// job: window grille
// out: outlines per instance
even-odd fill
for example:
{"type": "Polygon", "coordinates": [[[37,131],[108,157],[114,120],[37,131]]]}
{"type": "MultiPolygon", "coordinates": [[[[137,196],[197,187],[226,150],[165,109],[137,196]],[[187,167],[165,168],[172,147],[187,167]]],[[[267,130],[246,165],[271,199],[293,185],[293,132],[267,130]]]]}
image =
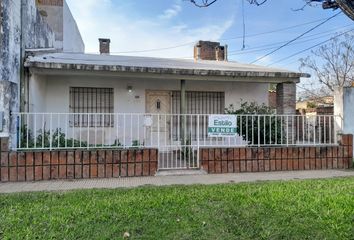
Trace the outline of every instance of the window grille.
{"type": "MultiPolygon", "coordinates": [[[[225,111],[225,96],[224,92],[209,92],[189,91],[191,92],[186,92],[187,114],[223,114],[225,111]]],[[[180,91],[172,91],[172,114],[180,114],[180,97],[181,99],[180,91]]]]}
{"type": "MultiPolygon", "coordinates": [[[[225,114],[225,92],[208,92],[190,91],[186,92],[186,96],[187,114],[225,114]]],[[[186,126],[189,140],[197,140],[197,132],[191,129],[197,129],[197,116],[189,116],[186,120],[186,126]]],[[[180,114],[180,100],[181,96],[180,91],[172,91],[172,114],[180,114]]],[[[207,135],[206,128],[208,121],[208,117],[199,118],[199,138],[207,135]]],[[[176,139],[178,138],[178,132],[180,127],[177,123],[181,124],[181,120],[176,116],[172,119],[173,123],[173,138],[176,139]]]]}
{"type": "Polygon", "coordinates": [[[70,118],[70,125],[77,127],[88,127],[86,126],[95,127],[114,127],[114,105],[113,88],[96,88],[74,87],[70,87],[70,112],[78,114],[72,114],[70,118]]]}

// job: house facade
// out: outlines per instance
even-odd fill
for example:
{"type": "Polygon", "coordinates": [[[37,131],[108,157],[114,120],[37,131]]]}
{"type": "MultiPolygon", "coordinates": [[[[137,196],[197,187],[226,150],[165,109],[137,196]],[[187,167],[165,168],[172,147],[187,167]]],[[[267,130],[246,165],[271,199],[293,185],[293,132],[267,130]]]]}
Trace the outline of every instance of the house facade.
{"type": "MultiPolygon", "coordinates": [[[[197,125],[206,124],[207,120],[197,120],[192,118],[225,113],[225,109],[232,105],[236,109],[240,107],[242,102],[254,102],[260,105],[269,105],[269,84],[277,84],[277,110],[279,114],[295,115],[296,85],[305,74],[227,61],[227,50],[218,43],[198,41],[194,49],[195,59],[175,59],[121,56],[113,56],[108,53],[110,39],[100,39],[101,55],[60,53],[39,54],[35,53],[27,58],[25,66],[29,71],[26,107],[28,113],[68,113],[69,117],[56,116],[52,123],[52,128],[61,130],[74,127],[75,130],[65,130],[66,135],[76,139],[84,139],[89,144],[104,144],[113,145],[118,141],[125,146],[135,142],[169,146],[176,143],[172,139],[179,135],[178,116],[185,114],[190,115],[186,122],[186,127],[192,141],[196,141],[201,138],[203,129],[197,135],[197,125]],[[152,124],[160,124],[159,131],[161,135],[158,141],[154,135],[154,131],[146,126],[146,114],[152,114],[152,124]]],[[[42,120],[32,116],[29,121],[29,125],[34,125],[34,121],[40,121],[35,132],[40,131],[44,124],[42,120]]],[[[207,126],[199,126],[201,130],[207,126]]]]}
{"type": "MultiPolygon", "coordinates": [[[[84,45],[79,30],[65,0],[33,0],[20,2],[1,1],[1,10],[4,17],[1,23],[3,38],[1,73],[1,101],[0,110],[3,119],[0,132],[1,136],[9,136],[13,146],[18,145],[19,134],[18,125],[31,125],[19,121],[17,117],[11,117],[11,113],[30,113],[107,114],[143,114],[147,113],[158,114],[223,114],[226,108],[232,105],[236,108],[243,102],[252,102],[269,105],[268,92],[269,84],[278,84],[277,110],[278,114],[295,114],[296,85],[305,74],[227,61],[227,46],[221,46],[218,42],[198,41],[194,48],[194,59],[172,59],[120,56],[110,56],[110,39],[99,39],[100,55],[84,54],[84,45]]],[[[107,123],[108,120],[94,120],[90,117],[90,122],[97,122],[104,136],[101,142],[112,142],[113,138],[107,135],[120,125],[107,123]]],[[[90,125],[88,116],[84,121],[81,116],[76,115],[72,121],[56,124],[59,129],[82,124],[90,125]]],[[[39,126],[33,126],[35,135],[39,126]]]]}
{"type": "Polygon", "coordinates": [[[25,66],[29,71],[28,97],[27,112],[50,112],[55,109],[59,112],[71,112],[73,107],[77,91],[83,91],[81,95],[87,103],[81,103],[88,107],[94,97],[88,92],[102,89],[109,92],[103,98],[108,97],[110,102],[110,113],[150,113],[157,110],[152,108],[153,100],[159,100],[169,107],[158,110],[163,114],[180,113],[180,92],[182,87],[186,92],[186,114],[222,114],[227,107],[234,105],[237,109],[243,101],[269,105],[269,84],[278,84],[278,114],[295,114],[295,103],[296,85],[302,77],[307,77],[308,75],[289,71],[227,61],[227,53],[219,43],[199,41],[194,48],[195,59],[179,59],[121,56],[109,55],[110,39],[99,39],[101,55],[87,54],[55,53],[43,54],[34,52],[26,59],[25,66]]]}

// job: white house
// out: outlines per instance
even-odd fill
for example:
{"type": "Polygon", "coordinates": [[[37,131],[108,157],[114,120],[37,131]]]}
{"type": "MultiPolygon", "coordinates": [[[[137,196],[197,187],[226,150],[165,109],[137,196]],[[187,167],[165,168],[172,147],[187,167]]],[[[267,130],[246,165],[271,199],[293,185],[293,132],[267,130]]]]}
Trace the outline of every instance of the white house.
{"type": "Polygon", "coordinates": [[[27,0],[21,4],[17,1],[0,2],[0,11],[5,20],[0,22],[2,46],[0,62],[0,144],[9,142],[12,150],[47,150],[61,151],[62,156],[67,151],[83,149],[91,156],[90,149],[124,149],[137,148],[157,153],[158,164],[157,169],[174,169],[199,168],[200,149],[219,147],[225,149],[246,146],[256,146],[337,145],[337,129],[334,116],[323,116],[311,119],[296,115],[296,85],[302,78],[310,75],[290,71],[228,61],[227,46],[221,46],[219,42],[198,41],[194,48],[194,59],[184,59],[120,56],[110,55],[110,39],[99,39],[100,55],[84,54],[84,45],[78,28],[65,0],[27,0]],[[269,89],[271,84],[276,86],[276,106],[277,114],[264,115],[224,115],[225,109],[231,105],[237,109],[243,101],[269,105],[269,89]],[[21,29],[21,41],[14,41],[18,35],[18,29],[21,29]]]}
{"type": "MultiPolygon", "coordinates": [[[[19,25],[29,19],[36,25],[35,19],[41,23],[34,33],[30,31],[24,35],[22,51],[16,52],[16,59],[24,59],[24,69],[19,65],[11,66],[11,58],[7,58],[6,67],[17,73],[21,71],[12,81],[17,83],[10,97],[12,101],[3,100],[5,116],[5,130],[1,134],[10,135],[11,146],[17,149],[46,149],[116,147],[157,147],[160,153],[168,153],[170,159],[175,152],[194,153],[199,151],[186,150],[192,146],[248,145],[251,141],[244,137],[245,133],[240,133],[232,138],[213,138],[208,136],[208,116],[223,113],[230,104],[237,108],[244,101],[268,105],[270,84],[277,84],[277,114],[295,115],[296,85],[301,78],[309,75],[290,71],[228,61],[227,46],[221,46],[218,42],[198,41],[194,48],[194,59],[183,59],[119,56],[110,55],[110,39],[99,39],[100,55],[84,54],[84,45],[78,28],[65,1],[38,1],[30,0],[25,6],[33,12],[30,16],[16,16],[19,25]],[[37,43],[27,44],[32,39],[38,39],[37,43]]],[[[21,6],[12,1],[5,12],[11,15],[13,7],[21,10],[21,6]]],[[[293,125],[287,119],[280,119],[281,124],[293,125]]],[[[279,122],[264,117],[262,121],[279,122]]],[[[268,137],[267,142],[275,142],[274,138],[268,137]]],[[[295,136],[293,131],[286,136],[295,136]]],[[[259,119],[257,130],[261,128],[259,119]]],[[[8,26],[14,29],[19,26],[8,26]]],[[[11,35],[13,31],[6,31],[11,35]]]]}
{"type": "MultiPolygon", "coordinates": [[[[58,130],[68,138],[81,143],[77,146],[73,141],[64,144],[65,147],[107,146],[126,146],[159,147],[160,152],[169,151],[177,146],[190,144],[194,145],[198,141],[204,141],[204,145],[214,145],[216,141],[232,141],[228,139],[210,139],[207,135],[207,116],[213,114],[223,114],[229,105],[239,107],[242,101],[255,102],[268,105],[270,84],[277,84],[277,114],[295,115],[296,85],[305,74],[235,62],[227,61],[227,49],[218,43],[200,41],[194,48],[195,59],[176,59],[109,55],[110,39],[100,39],[100,55],[63,53],[34,54],[26,59],[25,66],[28,70],[27,87],[27,112],[34,114],[21,117],[20,121],[31,129],[35,138],[49,129],[52,133],[58,130]]],[[[242,144],[243,139],[239,137],[231,139],[238,145],[242,144]]],[[[59,138],[57,148],[61,145],[59,138]]]]}
{"type": "MultiPolygon", "coordinates": [[[[305,77],[309,75],[280,69],[269,68],[224,60],[208,60],[208,56],[198,55],[194,60],[141,57],[115,56],[104,53],[100,55],[69,53],[58,53],[38,54],[27,58],[25,66],[29,71],[27,108],[28,112],[33,112],[96,113],[153,113],[157,112],[167,114],[180,113],[180,100],[181,92],[186,91],[186,109],[184,113],[197,114],[223,113],[225,108],[232,104],[237,107],[243,101],[250,101],[268,105],[269,84],[278,84],[278,104],[277,109],[279,114],[294,114],[296,85],[301,77],[305,77]],[[157,110],[157,100],[163,105],[157,110]]],[[[205,45],[199,46],[203,51],[210,46],[205,45]]]]}

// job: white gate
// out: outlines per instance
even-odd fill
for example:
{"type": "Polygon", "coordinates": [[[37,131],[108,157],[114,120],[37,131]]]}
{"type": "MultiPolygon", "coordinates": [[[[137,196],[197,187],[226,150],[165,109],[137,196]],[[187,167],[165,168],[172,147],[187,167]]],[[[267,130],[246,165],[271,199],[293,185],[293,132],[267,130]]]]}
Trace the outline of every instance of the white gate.
{"type": "Polygon", "coordinates": [[[151,118],[151,126],[146,126],[147,135],[151,135],[152,144],[158,147],[159,153],[158,166],[160,170],[175,169],[196,169],[200,167],[199,162],[199,142],[200,138],[199,133],[199,124],[197,115],[160,114],[154,114],[148,115],[147,113],[147,119],[151,118]],[[157,132],[156,129],[160,129],[157,132]]]}

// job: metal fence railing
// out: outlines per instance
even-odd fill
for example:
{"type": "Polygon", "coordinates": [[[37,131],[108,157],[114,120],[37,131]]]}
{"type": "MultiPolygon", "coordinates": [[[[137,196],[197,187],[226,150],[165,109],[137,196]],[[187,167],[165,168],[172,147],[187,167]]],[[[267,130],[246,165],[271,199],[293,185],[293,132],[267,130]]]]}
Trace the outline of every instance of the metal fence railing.
{"type": "Polygon", "coordinates": [[[182,148],[219,147],[256,146],[281,146],[304,145],[337,145],[337,135],[342,126],[342,119],[338,116],[327,115],[319,116],[285,115],[236,115],[236,134],[228,137],[213,137],[208,134],[209,116],[205,114],[140,114],[116,113],[112,114],[106,113],[99,114],[93,113],[18,113],[13,115],[18,124],[17,150],[36,149],[87,149],[110,148],[148,148],[152,147],[167,151],[177,147],[182,148]]]}

